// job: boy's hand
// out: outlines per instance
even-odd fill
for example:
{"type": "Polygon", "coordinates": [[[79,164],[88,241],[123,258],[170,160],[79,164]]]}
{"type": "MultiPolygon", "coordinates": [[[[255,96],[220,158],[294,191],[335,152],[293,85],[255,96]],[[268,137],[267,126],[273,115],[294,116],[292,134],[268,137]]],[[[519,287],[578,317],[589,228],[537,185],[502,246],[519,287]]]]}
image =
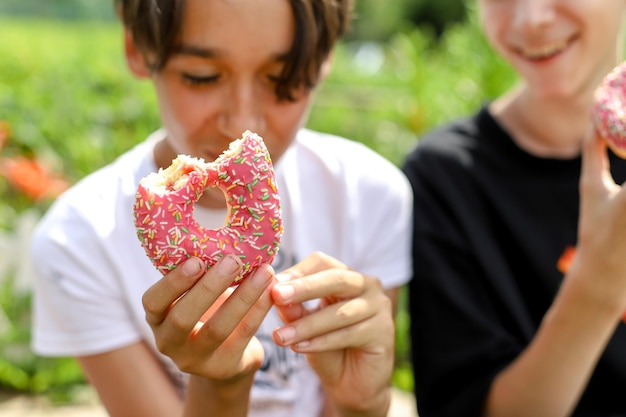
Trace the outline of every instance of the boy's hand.
{"type": "Polygon", "coordinates": [[[235,289],[229,287],[243,267],[237,257],[227,256],[206,272],[202,261],[193,257],[166,275],[146,291],[142,299],[147,321],[153,330],[158,349],[173,360],[182,371],[214,380],[227,381],[245,375],[253,375],[262,363],[264,353],[261,344],[254,336],[272,305],[270,290],[274,281],[274,274],[272,268],[264,264],[235,289]]]}
{"type": "Polygon", "coordinates": [[[272,287],[272,296],[285,326],[275,330],[273,337],[276,343],[283,346],[291,346],[294,350],[305,354],[309,363],[319,377],[335,408],[344,412],[362,411],[369,415],[386,415],[390,397],[389,385],[393,366],[394,344],[394,325],[391,302],[384,292],[379,280],[350,270],[340,262],[324,254],[315,253],[278,276],[286,279],[272,287]],[[319,300],[318,306],[310,307],[306,301],[319,300]]]}

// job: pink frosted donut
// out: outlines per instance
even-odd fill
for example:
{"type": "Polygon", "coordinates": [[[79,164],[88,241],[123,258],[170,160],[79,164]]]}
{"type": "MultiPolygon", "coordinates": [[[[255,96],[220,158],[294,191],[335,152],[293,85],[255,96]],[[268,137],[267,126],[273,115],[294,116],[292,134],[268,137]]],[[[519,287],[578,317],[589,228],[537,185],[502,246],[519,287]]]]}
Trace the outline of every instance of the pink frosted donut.
{"type": "Polygon", "coordinates": [[[263,139],[255,133],[246,130],[241,138],[233,141],[228,149],[214,161],[210,162],[180,154],[169,167],[148,175],[139,182],[134,207],[134,218],[137,235],[148,257],[161,273],[166,274],[191,256],[199,257],[210,267],[226,254],[236,254],[243,262],[244,266],[241,274],[233,284],[237,284],[251,273],[254,268],[263,263],[271,263],[277,253],[283,230],[279,200],[272,163],[263,139]],[[207,229],[198,224],[193,215],[194,205],[207,187],[218,187],[225,193],[228,209],[224,227],[217,229],[207,229]]]}
{"type": "Polygon", "coordinates": [[[608,145],[615,154],[626,159],[626,62],[614,68],[605,78],[595,92],[594,103],[592,111],[592,120],[598,134],[605,139],[608,145]]]}

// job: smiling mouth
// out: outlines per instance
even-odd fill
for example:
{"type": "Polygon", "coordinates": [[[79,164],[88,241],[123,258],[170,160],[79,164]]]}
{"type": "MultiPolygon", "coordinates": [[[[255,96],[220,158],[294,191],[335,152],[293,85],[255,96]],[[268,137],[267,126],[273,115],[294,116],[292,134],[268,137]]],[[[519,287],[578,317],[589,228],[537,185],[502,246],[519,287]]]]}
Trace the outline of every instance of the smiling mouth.
{"type": "Polygon", "coordinates": [[[564,39],[563,41],[555,43],[538,48],[527,48],[525,49],[519,48],[518,51],[521,55],[530,60],[538,61],[539,60],[544,60],[555,56],[559,54],[565,50],[571,43],[573,39],[564,39]]]}

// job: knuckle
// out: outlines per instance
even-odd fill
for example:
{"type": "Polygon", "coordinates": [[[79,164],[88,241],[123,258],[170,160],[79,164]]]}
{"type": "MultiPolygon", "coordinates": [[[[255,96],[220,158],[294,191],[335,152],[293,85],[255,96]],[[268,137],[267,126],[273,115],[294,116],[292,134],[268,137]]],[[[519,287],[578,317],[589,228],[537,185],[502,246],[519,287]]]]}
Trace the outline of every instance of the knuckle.
{"type": "Polygon", "coordinates": [[[179,310],[174,308],[170,312],[168,315],[167,320],[170,326],[176,331],[181,331],[186,332],[190,331],[192,327],[195,323],[192,324],[190,320],[183,314],[179,310]]]}
{"type": "Polygon", "coordinates": [[[208,345],[212,345],[216,346],[220,345],[229,337],[232,332],[232,329],[224,326],[210,326],[207,324],[205,324],[203,329],[208,345]]]}
{"type": "Polygon", "coordinates": [[[344,287],[348,287],[355,290],[363,287],[365,283],[365,277],[361,274],[353,271],[347,270],[335,270],[335,277],[337,285],[344,287]]]}
{"type": "Polygon", "coordinates": [[[232,296],[236,297],[236,299],[240,301],[245,305],[249,306],[253,305],[258,297],[258,294],[254,294],[253,295],[251,291],[245,291],[245,289],[241,287],[233,293],[232,296]]]}
{"type": "Polygon", "coordinates": [[[237,331],[242,338],[246,338],[246,339],[254,336],[256,332],[256,327],[245,321],[241,321],[237,327],[237,331]]]}
{"type": "Polygon", "coordinates": [[[321,251],[316,251],[311,254],[311,258],[315,261],[315,264],[323,266],[326,268],[348,269],[346,265],[329,255],[321,251]]]}
{"type": "Polygon", "coordinates": [[[142,297],[142,305],[144,310],[146,314],[146,320],[152,325],[156,318],[162,316],[162,311],[160,307],[145,293],[142,297]]]}
{"type": "Polygon", "coordinates": [[[344,303],[338,307],[336,313],[336,317],[340,323],[344,323],[348,321],[356,314],[358,309],[356,305],[357,300],[355,299],[350,302],[344,303]]]}
{"type": "Polygon", "coordinates": [[[381,281],[378,278],[370,276],[362,276],[363,284],[366,288],[370,288],[375,291],[379,292],[384,293],[384,288],[381,281]]]}
{"type": "Polygon", "coordinates": [[[328,257],[327,256],[325,253],[324,253],[320,251],[313,251],[315,252],[311,253],[311,258],[315,260],[320,260],[320,261],[328,257]]]}
{"type": "Polygon", "coordinates": [[[195,285],[201,290],[201,292],[208,294],[211,299],[213,299],[217,298],[220,294],[214,287],[214,280],[208,279],[206,277],[202,279],[195,285]]]}
{"type": "Polygon", "coordinates": [[[352,280],[347,274],[342,271],[339,271],[333,270],[334,285],[338,288],[341,288],[352,287],[352,280]]]}

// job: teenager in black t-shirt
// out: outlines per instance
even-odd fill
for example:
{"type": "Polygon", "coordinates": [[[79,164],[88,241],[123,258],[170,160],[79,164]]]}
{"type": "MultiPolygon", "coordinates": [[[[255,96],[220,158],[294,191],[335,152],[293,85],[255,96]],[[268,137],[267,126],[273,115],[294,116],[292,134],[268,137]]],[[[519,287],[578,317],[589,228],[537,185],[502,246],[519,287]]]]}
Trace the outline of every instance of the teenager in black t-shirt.
{"type": "Polygon", "coordinates": [[[449,416],[626,416],[626,326],[621,319],[626,307],[626,191],[617,185],[626,181],[626,162],[608,153],[603,141],[591,133],[590,114],[595,86],[621,59],[622,40],[620,35],[626,10],[623,0],[478,0],[484,30],[493,47],[520,73],[520,83],[467,119],[459,120],[428,134],[408,157],[404,167],[415,191],[414,278],[410,285],[415,391],[420,417],[449,416]]]}

